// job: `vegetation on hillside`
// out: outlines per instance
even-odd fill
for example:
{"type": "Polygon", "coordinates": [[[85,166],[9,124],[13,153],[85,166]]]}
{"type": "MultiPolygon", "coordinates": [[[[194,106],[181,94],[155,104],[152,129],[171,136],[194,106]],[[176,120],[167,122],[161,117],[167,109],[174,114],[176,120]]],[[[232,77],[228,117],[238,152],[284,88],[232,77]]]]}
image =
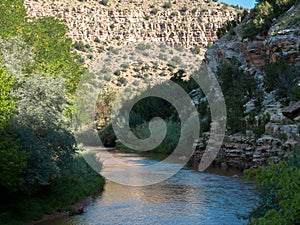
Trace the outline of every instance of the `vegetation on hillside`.
{"type": "Polygon", "coordinates": [[[244,105],[251,99],[255,100],[257,103],[257,108],[259,105],[261,94],[258,88],[258,80],[254,78],[253,74],[246,72],[246,73],[241,70],[237,60],[233,58],[230,62],[225,62],[218,67],[217,75],[219,79],[223,94],[224,94],[227,112],[227,127],[229,133],[234,133],[241,132],[245,133],[246,129],[245,112],[244,114],[245,109],[244,105]]]}
{"type": "Polygon", "coordinates": [[[295,101],[300,100],[300,87],[298,83],[300,67],[299,65],[289,65],[283,55],[281,55],[276,62],[265,65],[263,69],[265,74],[264,81],[267,92],[275,91],[276,97],[279,100],[283,100],[283,102],[287,104],[291,101],[295,101]]]}
{"type": "Polygon", "coordinates": [[[0,56],[0,156],[0,177],[1,203],[0,224],[21,223],[34,219],[38,219],[43,213],[50,213],[59,208],[67,207],[87,194],[91,194],[97,189],[101,189],[104,183],[104,179],[91,170],[80,155],[73,135],[68,122],[72,117],[73,108],[72,103],[75,91],[81,76],[86,70],[78,60],[78,56],[71,52],[72,48],[71,40],[66,37],[66,28],[61,21],[48,17],[41,19],[34,19],[28,20],[22,0],[5,0],[0,2],[0,45],[1,49],[0,56]],[[62,192],[67,187],[68,191],[62,192]]]}
{"type": "Polygon", "coordinates": [[[265,34],[272,25],[280,16],[293,6],[296,2],[296,0],[257,0],[257,4],[253,10],[251,12],[248,20],[243,26],[243,37],[246,38],[252,38],[259,34],[265,34]]]}

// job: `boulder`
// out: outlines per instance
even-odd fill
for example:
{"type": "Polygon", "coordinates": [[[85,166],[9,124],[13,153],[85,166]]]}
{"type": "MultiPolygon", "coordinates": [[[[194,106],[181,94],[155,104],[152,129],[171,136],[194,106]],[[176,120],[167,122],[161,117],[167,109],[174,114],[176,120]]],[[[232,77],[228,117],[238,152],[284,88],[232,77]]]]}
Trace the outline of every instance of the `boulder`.
{"type": "Polygon", "coordinates": [[[292,104],[283,110],[282,109],[282,114],[288,118],[292,120],[294,120],[296,117],[300,116],[300,101],[297,102],[292,104]]]}

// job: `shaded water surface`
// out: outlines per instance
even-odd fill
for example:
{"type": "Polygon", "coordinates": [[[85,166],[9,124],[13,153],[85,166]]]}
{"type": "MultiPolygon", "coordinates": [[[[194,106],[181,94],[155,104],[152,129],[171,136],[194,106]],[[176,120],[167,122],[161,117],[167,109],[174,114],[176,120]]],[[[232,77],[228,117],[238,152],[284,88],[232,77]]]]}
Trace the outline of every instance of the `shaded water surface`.
{"type": "MultiPolygon", "coordinates": [[[[247,224],[247,221],[241,218],[246,215],[257,202],[257,198],[253,192],[253,187],[237,178],[229,176],[217,175],[214,170],[213,173],[201,173],[196,171],[191,168],[186,167],[179,171],[177,174],[165,181],[151,186],[135,187],[131,187],[125,186],[108,181],[105,186],[105,191],[99,196],[94,199],[93,203],[86,208],[84,214],[72,217],[53,220],[42,223],[44,225],[59,225],[82,224],[86,225],[107,224],[168,224],[232,225],[247,224]]],[[[156,162],[154,159],[146,156],[142,156],[132,153],[115,153],[116,156],[124,159],[129,163],[148,165],[156,162]]]]}

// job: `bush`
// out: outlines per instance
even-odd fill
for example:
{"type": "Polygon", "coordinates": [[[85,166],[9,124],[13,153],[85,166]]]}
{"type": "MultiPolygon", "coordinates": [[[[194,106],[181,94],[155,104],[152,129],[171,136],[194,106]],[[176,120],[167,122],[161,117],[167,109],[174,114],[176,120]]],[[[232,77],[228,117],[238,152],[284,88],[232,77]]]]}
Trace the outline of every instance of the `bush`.
{"type": "Polygon", "coordinates": [[[93,40],[95,41],[93,42],[100,43],[100,41],[99,37],[97,37],[93,40]]]}
{"type": "Polygon", "coordinates": [[[107,126],[102,127],[100,130],[98,130],[99,137],[102,143],[105,147],[114,147],[116,144],[116,136],[115,134],[112,126],[111,123],[109,123],[105,125],[107,126]]]}
{"type": "Polygon", "coordinates": [[[136,49],[143,51],[151,49],[151,45],[147,43],[148,44],[144,43],[139,43],[136,47],[136,49]]]}
{"type": "Polygon", "coordinates": [[[193,46],[191,49],[190,47],[190,51],[194,54],[199,54],[201,52],[201,48],[197,45],[193,46]]]}
{"type": "Polygon", "coordinates": [[[107,6],[109,2],[109,0],[101,0],[100,3],[101,4],[105,6],[107,6]]]}
{"type": "Polygon", "coordinates": [[[244,37],[253,37],[263,32],[267,32],[267,31],[270,27],[272,23],[273,15],[273,8],[268,1],[265,1],[260,4],[258,4],[255,8],[255,17],[248,23],[244,26],[243,38],[244,37]]]}
{"type": "Polygon", "coordinates": [[[157,8],[153,8],[150,12],[150,14],[155,15],[157,14],[159,10],[157,8]]]}
{"type": "Polygon", "coordinates": [[[0,211],[1,209],[0,218],[1,224],[26,224],[30,221],[40,219],[45,213],[50,214],[56,211],[70,211],[72,214],[73,208],[71,205],[83,199],[84,197],[96,194],[103,190],[105,182],[104,178],[91,169],[89,165],[85,161],[81,155],[78,155],[72,159],[72,172],[52,182],[49,186],[45,186],[37,192],[30,195],[23,195],[22,193],[18,192],[11,195],[6,195],[2,191],[1,195],[1,199],[5,204],[0,205],[0,211]]]}
{"type": "Polygon", "coordinates": [[[197,8],[193,8],[192,11],[191,11],[193,15],[197,12],[197,8]]]}
{"type": "Polygon", "coordinates": [[[181,13],[185,13],[188,9],[188,8],[185,4],[180,10],[181,13]]]}
{"type": "Polygon", "coordinates": [[[115,24],[113,23],[108,26],[113,30],[115,28],[115,24]]]}
{"type": "Polygon", "coordinates": [[[248,125],[248,129],[252,130],[256,138],[261,137],[265,132],[265,126],[270,120],[270,114],[266,113],[268,114],[262,116],[257,119],[255,119],[255,113],[257,112],[252,111],[251,113],[250,111],[249,117],[247,121],[248,125]]]}
{"type": "Polygon", "coordinates": [[[80,42],[75,42],[74,44],[74,48],[79,51],[85,52],[86,51],[85,46],[82,41],[78,41],[80,42]]]}
{"type": "Polygon", "coordinates": [[[128,83],[127,79],[124,77],[120,77],[117,79],[120,84],[125,85],[128,83]]]}
{"type": "Polygon", "coordinates": [[[282,161],[276,165],[272,160],[269,161],[269,165],[267,168],[249,169],[244,172],[249,181],[253,176],[256,182],[257,192],[260,199],[259,206],[250,213],[250,225],[261,224],[300,224],[300,166],[299,148],[294,150],[294,155],[286,161],[282,161]]]}
{"type": "Polygon", "coordinates": [[[165,9],[167,9],[171,8],[172,4],[169,0],[168,2],[166,2],[161,6],[165,9]]]}
{"type": "MultiPolygon", "coordinates": [[[[180,128],[180,123],[169,120],[166,121],[167,129],[167,133],[165,138],[161,144],[154,149],[153,148],[153,152],[163,153],[166,154],[170,154],[176,147],[180,136],[180,132],[181,126],[180,128]]],[[[133,133],[138,137],[141,139],[144,139],[150,136],[149,128],[148,127],[148,123],[144,123],[137,126],[133,129],[133,133]]]]}
{"type": "Polygon", "coordinates": [[[238,26],[241,22],[241,19],[239,14],[235,19],[231,21],[227,21],[222,27],[218,28],[217,33],[216,32],[218,39],[219,39],[225,35],[225,34],[229,32],[229,35],[235,35],[235,31],[234,28],[238,26]]]}

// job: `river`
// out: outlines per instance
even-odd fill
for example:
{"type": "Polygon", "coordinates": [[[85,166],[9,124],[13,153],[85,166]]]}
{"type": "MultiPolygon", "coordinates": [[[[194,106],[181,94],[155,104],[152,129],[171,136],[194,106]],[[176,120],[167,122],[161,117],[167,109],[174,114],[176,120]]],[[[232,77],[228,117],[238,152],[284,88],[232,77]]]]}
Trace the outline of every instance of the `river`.
{"type": "MultiPolygon", "coordinates": [[[[116,224],[120,225],[147,224],[186,224],[213,225],[234,225],[247,224],[247,220],[241,218],[247,215],[255,205],[258,200],[253,191],[253,186],[243,181],[240,178],[232,177],[232,171],[227,172],[219,169],[212,169],[205,173],[201,173],[189,167],[184,167],[175,175],[163,182],[148,186],[134,187],[126,186],[109,181],[106,183],[104,192],[100,195],[86,208],[84,214],[66,218],[62,218],[41,223],[39,225],[94,225],[107,224],[112,225],[116,224]]],[[[116,152],[114,156],[136,164],[145,165],[154,164],[157,160],[149,156],[143,156],[132,153],[122,153],[116,152]]]]}

